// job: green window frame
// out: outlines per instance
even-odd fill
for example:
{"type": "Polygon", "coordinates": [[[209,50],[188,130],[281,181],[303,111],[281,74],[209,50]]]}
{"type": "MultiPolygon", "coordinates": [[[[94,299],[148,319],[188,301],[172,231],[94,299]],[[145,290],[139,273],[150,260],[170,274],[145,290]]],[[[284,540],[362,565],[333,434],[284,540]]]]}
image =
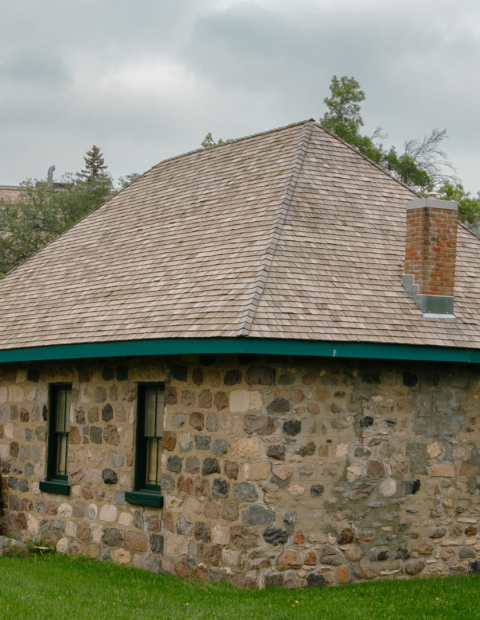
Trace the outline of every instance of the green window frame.
{"type": "Polygon", "coordinates": [[[71,491],[68,482],[68,448],[70,428],[70,418],[72,386],[69,382],[61,384],[51,384],[50,389],[50,404],[47,455],[47,465],[46,480],[40,483],[40,490],[48,492],[68,495],[71,491]]]}
{"type": "Polygon", "coordinates": [[[134,492],[126,492],[126,501],[130,503],[162,508],[163,504],[163,498],[161,494],[161,460],[163,444],[163,423],[165,403],[165,383],[160,383],[138,384],[137,397],[137,414],[135,455],[134,492]]]}

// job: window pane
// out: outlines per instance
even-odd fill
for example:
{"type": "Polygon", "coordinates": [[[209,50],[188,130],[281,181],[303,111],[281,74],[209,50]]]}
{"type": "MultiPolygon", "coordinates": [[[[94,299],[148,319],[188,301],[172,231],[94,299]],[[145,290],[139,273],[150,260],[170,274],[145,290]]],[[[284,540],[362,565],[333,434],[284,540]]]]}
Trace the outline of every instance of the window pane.
{"type": "Polygon", "coordinates": [[[145,424],[145,435],[150,436],[155,435],[155,424],[156,412],[157,394],[157,390],[149,389],[146,392],[146,401],[145,424]]]}
{"type": "Polygon", "coordinates": [[[157,400],[156,423],[156,435],[160,438],[163,434],[163,424],[164,402],[164,390],[157,390],[157,400]]]}
{"type": "Polygon", "coordinates": [[[159,469],[159,464],[158,460],[159,456],[158,451],[158,443],[156,439],[147,439],[147,469],[146,484],[157,484],[157,473],[159,469]]]}
{"type": "Polygon", "coordinates": [[[57,435],[57,467],[56,472],[57,474],[66,475],[67,473],[67,455],[68,435],[60,434],[62,435],[57,435]]]}
{"type": "Polygon", "coordinates": [[[71,394],[71,390],[67,388],[63,389],[57,389],[56,408],[56,430],[69,432],[70,428],[70,412],[71,394]]]}

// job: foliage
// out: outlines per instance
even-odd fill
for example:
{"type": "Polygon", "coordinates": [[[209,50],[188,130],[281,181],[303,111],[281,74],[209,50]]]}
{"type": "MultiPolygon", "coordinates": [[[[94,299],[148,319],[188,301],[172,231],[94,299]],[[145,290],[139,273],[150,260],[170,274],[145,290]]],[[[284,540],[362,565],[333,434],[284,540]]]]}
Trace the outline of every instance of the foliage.
{"type": "Polygon", "coordinates": [[[437,620],[478,617],[480,580],[478,576],[383,581],[293,591],[275,588],[256,591],[234,588],[224,583],[216,584],[184,581],[165,573],[158,575],[137,569],[120,567],[112,563],[103,563],[82,558],[69,558],[56,554],[22,559],[0,557],[0,605],[2,620],[62,620],[69,617],[78,620],[158,620],[158,618],[208,620],[256,620],[260,618],[282,620],[342,620],[349,617],[358,620],[401,620],[422,619],[437,620]]]}
{"type": "Polygon", "coordinates": [[[458,202],[459,208],[459,219],[469,225],[472,226],[478,225],[480,221],[480,193],[479,191],[476,198],[472,197],[470,192],[466,192],[461,184],[454,184],[450,182],[445,182],[439,190],[439,198],[458,202]]]}
{"type": "Polygon", "coordinates": [[[95,145],[93,145],[92,149],[87,152],[86,157],[84,157],[85,167],[78,175],[78,177],[88,182],[103,180],[109,178],[106,171],[108,167],[105,164],[103,155],[100,151],[100,148],[95,145]]]}
{"type": "Polygon", "coordinates": [[[70,175],[66,175],[60,184],[53,185],[47,181],[28,180],[22,183],[28,197],[28,201],[5,206],[0,212],[0,277],[24,261],[101,204],[108,198],[111,190],[111,182],[107,175],[88,180],[70,175]]]}
{"type": "Polygon", "coordinates": [[[440,149],[440,144],[446,137],[446,130],[435,129],[421,140],[412,139],[405,143],[403,153],[399,155],[393,146],[387,151],[380,141],[388,138],[378,127],[372,136],[362,135],[361,130],[363,123],[360,104],[365,100],[365,93],[360,89],[360,85],[354,78],[334,76],[330,86],[331,96],[323,99],[328,109],[321,120],[322,125],[349,143],[380,166],[387,170],[396,178],[418,191],[427,192],[440,183],[457,179],[444,171],[453,168],[445,152],[440,149]]]}
{"type": "Polygon", "coordinates": [[[219,144],[223,144],[225,141],[221,139],[218,140],[218,142],[215,142],[212,136],[212,133],[208,132],[204,140],[201,144],[202,147],[207,148],[218,145],[219,144]]]}
{"type": "Polygon", "coordinates": [[[123,177],[119,177],[119,182],[122,189],[124,189],[130,185],[132,183],[141,177],[143,175],[140,173],[132,173],[123,177]]]}

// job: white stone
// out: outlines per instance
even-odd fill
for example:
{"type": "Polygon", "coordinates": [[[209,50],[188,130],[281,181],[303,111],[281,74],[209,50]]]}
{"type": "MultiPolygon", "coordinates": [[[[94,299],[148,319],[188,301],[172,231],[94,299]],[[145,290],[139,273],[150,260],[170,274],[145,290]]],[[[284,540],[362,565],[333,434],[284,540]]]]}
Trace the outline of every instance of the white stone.
{"type": "Polygon", "coordinates": [[[222,549],[222,562],[227,565],[230,566],[237,566],[239,562],[239,551],[235,551],[230,549],[224,549],[226,548],[222,549]]]}
{"type": "Polygon", "coordinates": [[[100,513],[100,520],[106,522],[111,523],[116,521],[117,515],[117,509],[115,505],[106,505],[102,506],[100,513]]]}
{"type": "Polygon", "coordinates": [[[66,523],[66,532],[67,536],[74,538],[76,537],[78,527],[76,523],[70,520],[69,519],[66,523]]]}
{"type": "Polygon", "coordinates": [[[5,437],[9,439],[13,439],[14,437],[14,428],[12,423],[9,423],[5,425],[4,430],[5,437]]]}
{"type": "Polygon", "coordinates": [[[441,453],[441,449],[438,444],[437,442],[427,445],[427,451],[430,457],[434,458],[440,455],[441,453]]]}
{"type": "Polygon", "coordinates": [[[305,491],[305,489],[302,485],[291,484],[288,488],[289,493],[295,496],[299,496],[304,495],[305,491]]]}
{"type": "Polygon", "coordinates": [[[91,524],[92,538],[94,543],[99,543],[102,541],[103,533],[104,531],[102,526],[96,523],[91,524]]]}
{"type": "Polygon", "coordinates": [[[91,520],[95,520],[97,516],[98,510],[97,506],[94,504],[90,504],[87,506],[87,510],[88,518],[91,520]]]}
{"type": "Polygon", "coordinates": [[[5,403],[7,399],[8,393],[8,391],[6,387],[0,387],[0,403],[5,403]]]}
{"type": "Polygon", "coordinates": [[[122,512],[120,515],[119,520],[119,524],[124,526],[126,527],[130,527],[133,523],[133,515],[127,512],[122,512]]]}
{"type": "Polygon", "coordinates": [[[39,482],[32,482],[31,487],[30,486],[32,494],[36,495],[40,495],[39,482]]]}
{"type": "Polygon", "coordinates": [[[143,569],[145,564],[146,556],[144,555],[139,554],[135,554],[133,560],[133,565],[137,568],[143,569]]]}
{"type": "Polygon", "coordinates": [[[241,416],[236,415],[228,413],[223,416],[222,425],[224,430],[227,435],[233,435],[237,436],[240,434],[242,426],[242,421],[241,416]]]}
{"type": "Polygon", "coordinates": [[[34,387],[30,388],[29,389],[26,396],[27,401],[31,402],[32,401],[35,399],[36,393],[36,388],[34,387]]]}
{"type": "Polygon", "coordinates": [[[336,447],[336,456],[339,457],[343,457],[347,456],[348,452],[348,444],[347,444],[341,443],[343,444],[338,444],[336,447]]]}
{"type": "Polygon", "coordinates": [[[243,413],[248,411],[261,409],[262,405],[262,394],[256,391],[242,390],[233,390],[230,395],[230,411],[232,412],[243,413]]]}
{"type": "Polygon", "coordinates": [[[66,519],[70,518],[72,515],[73,510],[72,506],[66,503],[62,503],[59,507],[58,509],[58,513],[61,518],[66,519]]]}
{"type": "Polygon", "coordinates": [[[165,505],[167,510],[173,512],[179,512],[182,508],[182,498],[176,496],[170,495],[166,495],[165,498],[165,505]]]}
{"type": "Polygon", "coordinates": [[[226,545],[229,541],[229,528],[225,526],[219,525],[218,524],[213,527],[212,534],[213,543],[216,544],[226,545]]]}
{"type": "Polygon", "coordinates": [[[30,514],[27,519],[27,526],[28,530],[31,535],[35,535],[38,534],[39,530],[39,523],[37,519],[32,515],[30,514]]]}
{"type": "Polygon", "coordinates": [[[392,478],[388,478],[384,480],[383,480],[380,485],[380,490],[381,494],[385,497],[390,497],[394,495],[396,491],[397,485],[396,480],[392,478]]]}
{"type": "Polygon", "coordinates": [[[40,461],[34,465],[34,472],[35,476],[42,478],[44,473],[44,462],[40,461]]]}
{"type": "Polygon", "coordinates": [[[254,458],[258,458],[260,455],[260,450],[259,445],[257,440],[249,438],[242,438],[235,443],[232,447],[232,454],[237,457],[245,459],[254,458]]]}
{"type": "Polygon", "coordinates": [[[188,547],[188,539],[184,536],[177,535],[169,533],[167,534],[165,540],[165,555],[169,556],[173,556],[186,555],[188,547]]]}
{"type": "Polygon", "coordinates": [[[72,493],[75,497],[80,497],[81,493],[81,485],[73,485],[71,489],[72,493]]]}
{"type": "Polygon", "coordinates": [[[90,483],[95,486],[100,485],[102,480],[102,475],[100,469],[88,468],[86,470],[85,481],[90,483]]]}
{"type": "Polygon", "coordinates": [[[8,398],[10,402],[15,402],[20,403],[24,401],[24,392],[23,388],[18,385],[10,385],[9,388],[9,394],[8,398]]]}
{"type": "Polygon", "coordinates": [[[352,465],[347,468],[347,480],[351,481],[362,475],[362,469],[360,466],[356,466],[352,465]]]}
{"type": "Polygon", "coordinates": [[[9,454],[9,446],[5,444],[1,444],[3,445],[0,445],[0,459],[2,459],[3,460],[8,458],[9,454]]]}
{"type": "Polygon", "coordinates": [[[68,549],[69,545],[68,539],[65,537],[60,539],[57,543],[56,548],[57,552],[61,553],[65,553],[68,549]]]}
{"type": "Polygon", "coordinates": [[[199,500],[193,497],[189,497],[186,501],[184,505],[185,512],[188,513],[201,514],[202,512],[202,505],[199,500]]]}

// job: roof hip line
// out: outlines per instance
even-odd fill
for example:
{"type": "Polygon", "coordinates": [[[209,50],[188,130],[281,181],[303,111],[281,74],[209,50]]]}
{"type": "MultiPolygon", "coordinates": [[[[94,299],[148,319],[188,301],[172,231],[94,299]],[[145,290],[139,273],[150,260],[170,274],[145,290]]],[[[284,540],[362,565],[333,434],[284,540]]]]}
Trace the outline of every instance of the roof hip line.
{"type": "Polygon", "coordinates": [[[256,282],[251,301],[249,304],[241,321],[237,336],[245,337],[249,335],[257,309],[264,291],[269,273],[278,244],[283,226],[290,206],[300,171],[302,167],[315,122],[312,120],[307,121],[302,129],[298,148],[292,166],[292,171],[279,205],[277,213],[269,238],[270,240],[262,258],[257,273],[256,282]]]}

